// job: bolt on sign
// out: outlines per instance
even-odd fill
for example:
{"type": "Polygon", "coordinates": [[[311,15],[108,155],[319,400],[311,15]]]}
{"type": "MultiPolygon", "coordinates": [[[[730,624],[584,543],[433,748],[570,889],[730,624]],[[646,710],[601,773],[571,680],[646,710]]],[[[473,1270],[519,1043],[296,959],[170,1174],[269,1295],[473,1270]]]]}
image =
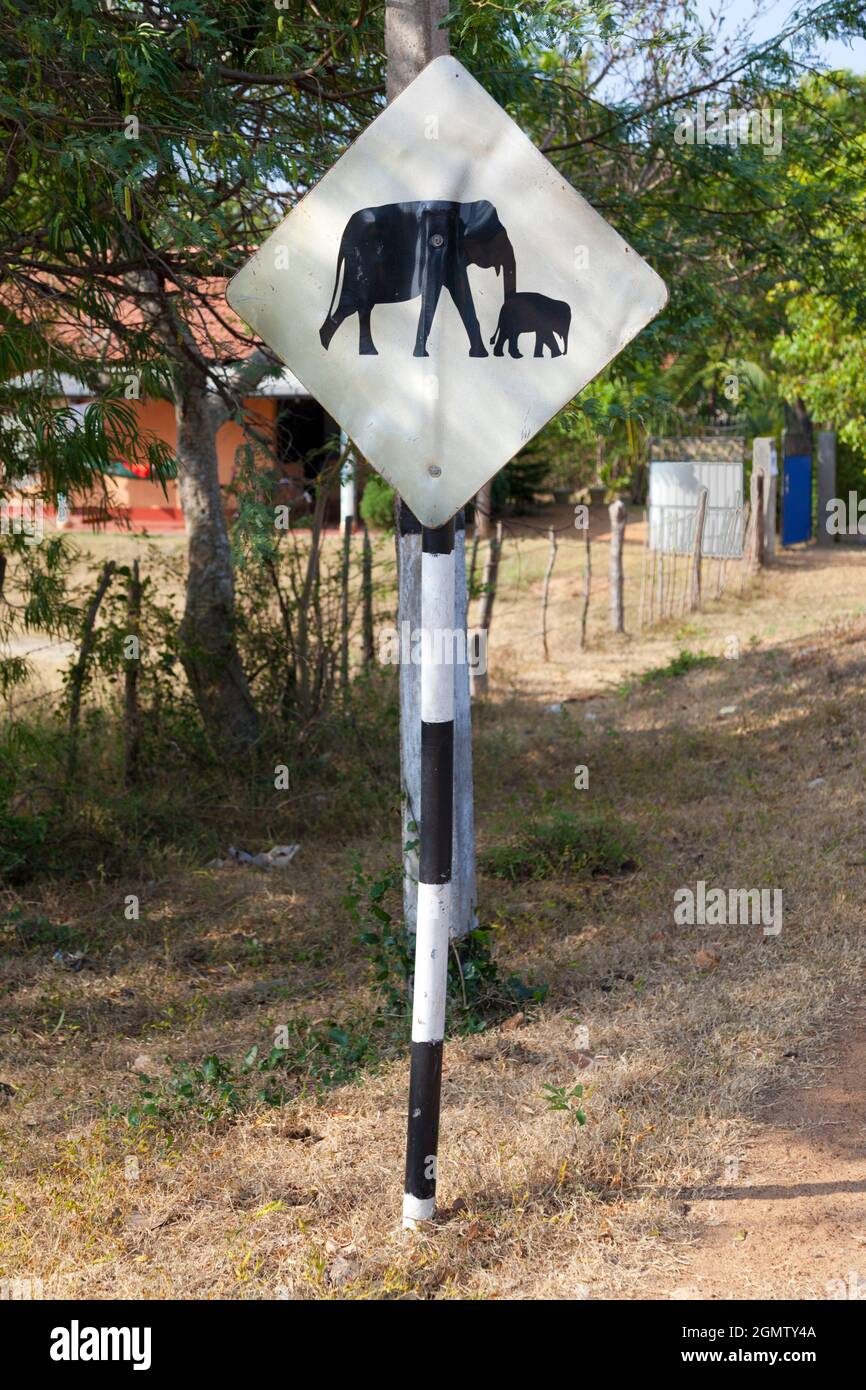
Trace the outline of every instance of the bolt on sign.
{"type": "Polygon", "coordinates": [[[386,108],[281,223],[227,288],[228,303],[281,358],[425,524],[435,528],[446,522],[663,308],[668,294],[662,280],[572,187],[456,59],[437,58],[386,108]]]}

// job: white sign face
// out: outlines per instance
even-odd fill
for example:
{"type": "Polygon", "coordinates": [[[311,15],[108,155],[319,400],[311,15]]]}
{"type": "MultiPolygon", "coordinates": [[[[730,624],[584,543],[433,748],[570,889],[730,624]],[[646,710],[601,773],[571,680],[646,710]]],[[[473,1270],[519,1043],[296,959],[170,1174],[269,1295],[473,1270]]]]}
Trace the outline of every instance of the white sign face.
{"type": "Polygon", "coordinates": [[[433,61],[380,115],[282,222],[227,288],[229,304],[282,359],[426,526],[442,525],[613,358],[665,304],[668,292],[660,278],[563,178],[459,62],[444,56],[433,61]]]}

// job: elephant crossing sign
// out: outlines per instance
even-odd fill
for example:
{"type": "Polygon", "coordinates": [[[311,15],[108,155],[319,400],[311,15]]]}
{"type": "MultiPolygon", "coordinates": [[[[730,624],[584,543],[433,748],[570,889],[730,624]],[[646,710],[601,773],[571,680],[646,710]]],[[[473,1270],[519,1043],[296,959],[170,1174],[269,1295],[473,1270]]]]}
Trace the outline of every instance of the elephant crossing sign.
{"type": "Polygon", "coordinates": [[[388,106],[282,222],[232,281],[226,295],[232,307],[279,356],[342,428],[365,457],[400,493],[422,524],[437,528],[450,518],[632,339],[663,306],[668,295],[661,279],[565,180],[457,60],[438,57],[388,106]]]}

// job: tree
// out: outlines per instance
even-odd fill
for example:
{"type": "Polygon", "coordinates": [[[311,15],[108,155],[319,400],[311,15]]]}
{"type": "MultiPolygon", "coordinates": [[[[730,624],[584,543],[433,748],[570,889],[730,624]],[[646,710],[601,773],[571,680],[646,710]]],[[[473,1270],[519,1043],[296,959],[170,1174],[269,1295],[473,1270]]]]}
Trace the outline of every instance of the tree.
{"type": "MultiPolygon", "coordinates": [[[[180,491],[189,533],[189,563],[181,658],[211,737],[241,748],[255,742],[259,722],[237,654],[231,561],[217,478],[215,436],[220,418],[242,419],[242,387],[252,380],[228,369],[250,359],[256,344],[222,304],[222,286],[280,214],[333,160],[340,148],[371,116],[381,85],[381,61],[368,39],[381,33],[362,8],[337,3],[326,20],[314,8],[289,11],[244,0],[218,5],[211,0],[119,0],[108,9],[96,0],[63,0],[49,12],[36,7],[0,11],[0,35],[5,59],[0,145],[6,157],[0,235],[0,260],[7,313],[16,317],[15,351],[6,356],[19,369],[51,356],[104,390],[107,368],[161,379],[175,404],[180,491]]],[[[46,487],[99,480],[99,453],[92,451],[45,478],[46,487]]]]}
{"type": "MultiPolygon", "coordinates": [[[[822,192],[832,186],[837,198],[844,192],[848,205],[840,216],[831,210],[820,220],[820,238],[832,247],[836,259],[845,266],[844,293],[833,293],[823,284],[813,285],[805,276],[780,285],[775,299],[784,308],[785,322],[773,345],[773,359],[780,372],[780,386],[787,400],[802,402],[810,417],[835,430],[841,439],[866,466],[866,305],[862,288],[862,267],[866,250],[866,151],[862,134],[866,112],[866,81],[848,76],[834,81],[808,84],[813,107],[822,111],[838,132],[839,154],[820,171],[822,192]]],[[[816,175],[803,170],[804,181],[816,175]]]]}

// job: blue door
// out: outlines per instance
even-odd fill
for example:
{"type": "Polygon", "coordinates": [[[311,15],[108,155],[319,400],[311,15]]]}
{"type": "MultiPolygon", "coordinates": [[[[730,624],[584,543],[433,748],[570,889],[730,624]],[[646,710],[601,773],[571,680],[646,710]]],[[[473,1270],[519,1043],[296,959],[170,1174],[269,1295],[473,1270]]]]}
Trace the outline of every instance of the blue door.
{"type": "Polygon", "coordinates": [[[810,455],[786,456],[783,467],[782,544],[787,545],[810,540],[812,532],[812,460],[810,455]]]}

